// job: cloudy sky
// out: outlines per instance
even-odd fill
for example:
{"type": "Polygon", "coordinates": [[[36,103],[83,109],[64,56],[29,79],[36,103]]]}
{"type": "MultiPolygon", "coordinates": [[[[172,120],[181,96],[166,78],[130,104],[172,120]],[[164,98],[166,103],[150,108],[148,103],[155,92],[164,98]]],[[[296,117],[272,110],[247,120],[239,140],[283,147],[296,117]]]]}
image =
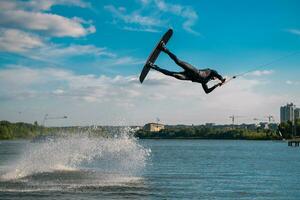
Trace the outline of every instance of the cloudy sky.
{"type": "MultiPolygon", "coordinates": [[[[263,118],[268,115],[274,115],[277,122],[279,118],[279,106],[291,102],[300,105],[300,54],[292,54],[300,51],[300,2],[296,0],[271,0],[219,1],[205,0],[200,1],[184,0],[130,0],[126,1],[90,0],[30,0],[26,1],[0,0],[0,120],[34,122],[41,122],[45,114],[54,117],[67,115],[69,119],[59,120],[48,120],[46,125],[117,125],[121,124],[142,125],[159,117],[162,123],[175,124],[230,123],[229,115],[243,116],[236,123],[252,123],[254,118],[263,118]],[[174,34],[167,46],[182,59],[200,68],[210,67],[215,69],[225,76],[230,76],[244,72],[282,57],[271,65],[261,67],[217,89],[213,93],[206,95],[199,84],[172,79],[152,71],[142,85],[137,81],[144,62],[154,45],[164,32],[170,27],[174,29],[174,34]]],[[[157,61],[158,65],[174,71],[181,70],[163,53],[157,61]]]]}

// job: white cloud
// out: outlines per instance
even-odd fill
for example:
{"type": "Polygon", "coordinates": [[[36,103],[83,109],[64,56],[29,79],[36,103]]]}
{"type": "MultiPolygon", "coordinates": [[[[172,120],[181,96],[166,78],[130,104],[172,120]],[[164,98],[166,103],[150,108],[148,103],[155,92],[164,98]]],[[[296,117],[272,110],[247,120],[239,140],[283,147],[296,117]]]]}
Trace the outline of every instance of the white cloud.
{"type": "Polygon", "coordinates": [[[43,47],[38,50],[40,51],[32,51],[29,53],[27,53],[27,56],[31,58],[46,61],[50,61],[54,59],[67,59],[71,57],[77,56],[88,55],[92,55],[98,57],[103,57],[101,56],[112,58],[116,57],[116,54],[115,54],[111,52],[105,47],[97,47],[93,45],[80,45],[72,44],[68,46],[51,44],[46,45],[43,47]]]}
{"type": "Polygon", "coordinates": [[[10,10],[4,11],[3,9],[0,13],[0,25],[4,27],[13,28],[24,29],[26,30],[37,31],[47,35],[59,37],[67,36],[76,37],[80,37],[95,32],[95,28],[91,25],[86,28],[80,23],[75,19],[70,19],[59,15],[48,13],[31,12],[20,10],[10,10]]]}
{"type": "Polygon", "coordinates": [[[124,86],[128,85],[132,79],[132,77],[126,77],[118,76],[111,78],[105,76],[83,75],[75,75],[73,72],[56,68],[33,69],[26,67],[16,66],[0,70],[0,82],[1,86],[0,91],[4,91],[1,95],[12,96],[10,93],[12,91],[17,91],[22,97],[22,93],[27,90],[31,90],[37,86],[43,86],[47,88],[40,91],[36,91],[36,94],[41,93],[47,93],[47,89],[49,90],[48,93],[52,95],[63,95],[68,96],[73,98],[86,99],[90,100],[93,99],[100,101],[102,101],[107,97],[117,95],[123,95],[128,97],[137,95],[137,93],[131,90],[127,90],[124,86]],[[65,88],[51,90],[51,82],[53,84],[64,85],[65,88]]]}
{"type": "MultiPolygon", "coordinates": [[[[39,36],[29,33],[25,32],[15,29],[0,29],[0,51],[1,51],[19,54],[26,57],[31,59],[48,63],[53,65],[55,63],[60,65],[71,58],[83,56],[93,56],[96,61],[99,65],[107,67],[111,66],[130,65],[134,65],[143,63],[143,61],[134,57],[128,56],[120,56],[105,47],[97,47],[93,45],[77,45],[79,44],[62,45],[54,44],[47,41],[43,41],[39,36]]],[[[110,69],[105,69],[108,71],[110,69]]]]}
{"type": "Polygon", "coordinates": [[[78,45],[72,44],[72,45],[65,47],[59,47],[59,46],[52,48],[51,52],[47,51],[47,54],[51,56],[51,55],[62,56],[74,55],[93,54],[98,56],[102,56],[102,55],[111,57],[115,57],[115,54],[111,53],[106,50],[108,49],[104,47],[100,48],[93,45],[78,45]]]}
{"type": "Polygon", "coordinates": [[[104,10],[105,9],[111,13],[115,20],[121,20],[123,23],[131,25],[137,25],[137,27],[131,27],[125,26],[125,30],[135,31],[134,30],[149,32],[156,32],[155,26],[156,27],[160,27],[164,25],[165,23],[159,19],[153,16],[142,16],[139,12],[135,11],[130,13],[125,13],[126,9],[121,9],[121,10],[112,5],[108,5],[104,6],[104,10]]]}
{"type": "Polygon", "coordinates": [[[251,72],[247,73],[247,75],[256,76],[270,75],[274,73],[274,71],[272,70],[258,70],[251,72]]]}
{"type": "Polygon", "coordinates": [[[97,68],[101,69],[108,72],[115,73],[115,70],[110,67],[115,66],[136,65],[144,63],[144,60],[130,56],[122,56],[110,50],[105,47],[97,47],[93,45],[80,45],[72,44],[68,46],[58,45],[53,44],[49,44],[42,47],[37,51],[33,50],[27,52],[23,54],[32,59],[45,62],[52,65],[61,65],[66,62],[72,62],[72,58],[76,58],[83,56],[88,56],[84,58],[91,57],[91,56],[94,58],[91,58],[93,61],[92,65],[97,68]]]}
{"type": "Polygon", "coordinates": [[[0,8],[7,10],[7,9],[12,10],[12,9],[16,10],[16,9],[20,10],[26,9],[24,10],[39,11],[45,11],[50,10],[52,6],[57,5],[61,5],[78,6],[83,8],[90,7],[90,4],[80,0],[42,0],[44,1],[36,0],[23,1],[9,0],[1,0],[0,3],[0,8]]]}
{"type": "MultiPolygon", "coordinates": [[[[80,0],[51,0],[39,1],[35,0],[27,1],[5,1],[0,1],[0,51],[15,53],[31,59],[46,62],[46,63],[63,65],[63,61],[67,61],[70,57],[91,55],[97,62],[108,66],[128,64],[136,64],[141,62],[137,59],[129,56],[121,57],[112,52],[105,47],[97,47],[93,45],[63,44],[56,44],[51,42],[51,37],[60,37],[64,36],[79,37],[90,33],[95,32],[95,28],[92,24],[92,21],[88,21],[78,17],[68,18],[55,14],[49,12],[54,5],[64,5],[86,7],[90,5],[80,0]]],[[[142,17],[137,14],[132,14],[135,18],[133,19],[125,17],[128,22],[136,22],[155,23],[146,17],[142,17]]],[[[116,12],[125,12],[126,8],[121,8],[116,12]]]]}
{"type": "Polygon", "coordinates": [[[36,48],[44,46],[44,43],[41,38],[33,34],[28,33],[15,29],[0,29],[0,51],[23,53],[36,48]]]}
{"type": "Polygon", "coordinates": [[[31,1],[23,3],[23,5],[28,7],[29,8],[36,10],[50,10],[52,6],[57,5],[61,5],[76,6],[84,8],[89,7],[90,7],[90,4],[84,1],[80,0],[42,0],[44,1],[36,0],[31,0],[31,1]]]}
{"type": "Polygon", "coordinates": [[[97,47],[93,45],[80,45],[72,44],[67,46],[65,45],[60,45],[54,44],[44,40],[38,35],[16,29],[10,29],[0,28],[0,51],[20,54],[29,58],[41,60],[46,61],[50,61],[54,59],[61,58],[67,59],[67,58],[75,56],[89,55],[93,55],[99,57],[103,56],[111,58],[117,57],[115,53],[110,52],[106,47],[97,47]]]}
{"type": "Polygon", "coordinates": [[[12,90],[23,87],[27,87],[33,83],[36,83],[40,76],[39,71],[32,69],[28,68],[24,68],[14,67],[13,68],[1,69],[0,78],[0,84],[2,89],[7,89],[12,90]]]}
{"type": "Polygon", "coordinates": [[[300,81],[294,81],[288,80],[287,79],[286,84],[291,85],[300,85],[300,81]]]}
{"type": "Polygon", "coordinates": [[[140,3],[144,5],[148,5],[151,1],[152,0],[139,0],[140,3]]]}
{"type": "Polygon", "coordinates": [[[288,29],[287,31],[293,34],[300,35],[300,30],[296,29],[288,29]]]}
{"type": "Polygon", "coordinates": [[[191,7],[189,6],[185,6],[178,4],[167,3],[163,0],[154,0],[156,5],[161,11],[173,14],[181,17],[185,19],[185,20],[182,26],[185,30],[191,33],[199,35],[197,34],[200,34],[198,32],[193,30],[192,27],[196,22],[198,18],[197,12],[191,7]]]}
{"type": "Polygon", "coordinates": [[[159,32],[159,30],[152,28],[137,28],[126,26],[124,26],[123,29],[128,31],[141,32],[151,32],[155,33],[159,32]]]}
{"type": "Polygon", "coordinates": [[[228,116],[232,114],[258,116],[269,114],[276,115],[279,106],[289,98],[285,95],[276,96],[265,93],[260,93],[258,89],[265,83],[257,80],[242,78],[237,79],[217,89],[213,93],[206,95],[203,91],[201,85],[190,82],[177,80],[173,78],[167,77],[156,72],[151,71],[143,84],[138,83],[138,76],[117,76],[113,77],[89,75],[78,75],[70,71],[55,68],[33,69],[22,67],[15,67],[0,70],[0,100],[6,99],[10,99],[11,106],[16,105],[15,101],[19,99],[24,99],[23,103],[30,102],[31,98],[35,102],[41,102],[43,98],[44,105],[50,109],[65,112],[69,109],[75,115],[82,116],[86,112],[87,117],[78,121],[78,123],[87,123],[90,121],[97,121],[102,122],[106,119],[111,119],[115,115],[121,115],[125,117],[127,121],[133,121],[137,124],[142,124],[153,119],[158,116],[163,120],[163,123],[201,123],[214,121],[221,123],[229,122],[228,116]],[[103,113],[105,109],[105,118],[94,118],[99,112],[103,113]],[[55,100],[55,108],[50,105],[55,100]],[[90,110],[93,105],[98,109],[90,110]]]}
{"type": "Polygon", "coordinates": [[[64,94],[64,90],[60,89],[57,89],[52,92],[54,95],[60,95],[64,94]]]}
{"type": "Polygon", "coordinates": [[[69,45],[57,44],[50,42],[53,37],[62,37],[66,36],[75,37],[81,37],[96,31],[95,27],[92,25],[92,21],[83,19],[78,17],[69,18],[59,15],[51,13],[51,8],[56,5],[60,5],[77,6],[85,8],[91,5],[81,0],[50,0],[40,1],[36,0],[22,1],[16,1],[4,0],[0,2],[0,51],[19,54],[28,58],[46,61],[55,61],[55,59],[64,57],[68,58],[73,56],[88,55],[114,57],[116,56],[103,47],[97,47],[93,45],[79,45],[73,44],[69,45]]]}
{"type": "Polygon", "coordinates": [[[87,4],[79,0],[51,0],[39,1],[35,0],[27,1],[7,1],[5,0],[0,2],[0,25],[4,28],[9,28],[18,29],[37,32],[42,33],[49,36],[62,37],[66,36],[75,37],[80,37],[92,33],[96,31],[94,26],[89,21],[88,23],[84,20],[79,20],[79,17],[69,18],[55,14],[49,12],[50,8],[55,5],[70,5],[74,6],[87,7],[87,4]]]}
{"type": "Polygon", "coordinates": [[[121,65],[129,64],[133,65],[140,64],[144,63],[144,60],[140,60],[136,58],[130,56],[126,56],[124,57],[119,57],[109,61],[106,65],[106,66],[110,66],[121,65]]]}
{"type": "Polygon", "coordinates": [[[287,79],[286,84],[290,85],[294,83],[293,82],[289,80],[288,81],[287,79]]]}
{"type": "Polygon", "coordinates": [[[114,18],[114,23],[118,23],[120,21],[126,25],[122,27],[125,30],[134,31],[157,32],[163,27],[167,27],[177,25],[179,20],[182,21],[182,28],[187,31],[194,34],[199,35],[199,33],[192,28],[195,24],[198,19],[198,14],[191,6],[187,6],[178,4],[168,3],[163,0],[140,0],[139,2],[143,7],[129,12],[125,12],[128,10],[122,7],[122,9],[116,7],[112,5],[106,5],[104,8],[111,13],[114,18]],[[171,18],[172,15],[180,18],[172,23],[171,18]]]}

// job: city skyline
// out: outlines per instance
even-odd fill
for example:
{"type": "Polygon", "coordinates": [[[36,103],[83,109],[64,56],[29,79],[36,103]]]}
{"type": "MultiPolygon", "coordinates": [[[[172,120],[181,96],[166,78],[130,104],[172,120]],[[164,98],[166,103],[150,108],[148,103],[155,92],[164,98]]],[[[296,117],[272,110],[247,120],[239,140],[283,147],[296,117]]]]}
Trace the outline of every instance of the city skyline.
{"type": "MultiPolygon", "coordinates": [[[[234,80],[215,90],[212,94],[206,95],[199,84],[179,81],[151,71],[143,85],[139,84],[138,77],[145,60],[157,41],[166,29],[173,28],[174,34],[167,46],[184,60],[200,68],[211,67],[227,77],[247,71],[261,65],[298,51],[300,42],[299,11],[300,2],[295,0],[267,2],[253,1],[234,2],[214,1],[152,0],[112,1],[56,0],[39,1],[35,0],[23,1],[2,0],[0,7],[0,120],[33,122],[42,120],[46,114],[53,116],[69,116],[64,120],[52,120],[48,125],[112,125],[117,124],[142,125],[158,117],[166,124],[202,124],[212,122],[220,124],[231,124],[229,116],[233,115],[246,117],[238,119],[238,123],[253,123],[253,118],[273,115],[278,123],[281,117],[278,108],[288,102],[300,105],[299,56],[291,56],[265,67],[260,68],[234,80]]],[[[167,56],[162,54],[157,61],[157,65],[176,71],[180,70],[175,64],[168,60],[167,56]]]]}
{"type": "Polygon", "coordinates": [[[284,122],[291,121],[293,124],[295,121],[295,120],[300,118],[300,108],[296,107],[296,105],[292,103],[288,103],[285,105],[280,107],[280,122],[284,122]]]}

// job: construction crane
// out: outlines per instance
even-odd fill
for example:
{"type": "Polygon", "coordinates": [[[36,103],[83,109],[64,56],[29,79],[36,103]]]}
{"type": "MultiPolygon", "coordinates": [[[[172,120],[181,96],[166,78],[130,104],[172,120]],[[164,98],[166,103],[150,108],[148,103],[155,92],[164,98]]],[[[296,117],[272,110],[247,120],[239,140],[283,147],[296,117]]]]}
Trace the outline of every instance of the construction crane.
{"type": "Polygon", "coordinates": [[[157,125],[160,121],[160,118],[157,117],[156,119],[157,125]]]}
{"type": "Polygon", "coordinates": [[[232,129],[234,129],[234,126],[237,119],[240,118],[244,117],[245,116],[240,116],[232,115],[228,117],[232,120],[232,129]]]}
{"type": "Polygon", "coordinates": [[[158,129],[159,126],[160,118],[158,116],[156,119],[156,125],[158,129]]]}
{"type": "MultiPolygon", "coordinates": [[[[267,116],[262,117],[264,118],[253,118],[254,121],[260,121],[260,127],[267,130],[271,130],[270,125],[273,122],[275,122],[274,117],[275,116],[269,115],[267,116]]],[[[279,134],[281,138],[282,136],[282,135],[279,130],[279,134]]],[[[268,135],[269,133],[267,132],[266,134],[268,135]]]]}
{"type": "Polygon", "coordinates": [[[265,116],[268,120],[269,124],[270,123],[275,121],[274,116],[270,115],[266,116],[265,116]]]}
{"type": "Polygon", "coordinates": [[[236,120],[236,119],[244,117],[245,116],[240,116],[232,115],[228,117],[232,120],[232,125],[234,125],[236,120]]]}
{"type": "Polygon", "coordinates": [[[262,120],[262,118],[253,118],[253,120],[258,121],[268,121],[266,122],[270,123],[275,121],[273,116],[271,115],[267,115],[269,116],[264,116],[262,120]]]}
{"type": "Polygon", "coordinates": [[[61,119],[65,119],[69,117],[65,116],[61,116],[53,117],[49,117],[49,115],[47,114],[45,114],[42,124],[42,126],[44,126],[46,121],[49,120],[61,119]]]}

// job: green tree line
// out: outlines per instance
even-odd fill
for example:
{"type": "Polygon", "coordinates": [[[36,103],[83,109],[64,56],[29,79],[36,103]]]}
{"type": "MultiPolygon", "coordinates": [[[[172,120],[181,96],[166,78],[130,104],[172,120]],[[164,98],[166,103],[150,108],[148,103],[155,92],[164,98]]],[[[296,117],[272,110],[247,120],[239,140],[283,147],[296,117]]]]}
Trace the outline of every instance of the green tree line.
{"type": "Polygon", "coordinates": [[[288,139],[298,136],[299,138],[300,134],[300,119],[296,119],[294,123],[290,122],[292,121],[283,122],[279,124],[278,129],[282,135],[284,139],[285,138],[288,139]]]}
{"type": "Polygon", "coordinates": [[[108,137],[109,135],[110,130],[106,128],[101,127],[93,128],[88,126],[86,127],[70,126],[72,127],[47,127],[41,126],[36,122],[35,121],[32,125],[31,123],[26,123],[22,122],[12,123],[8,121],[0,121],[0,140],[21,139],[29,139],[48,136],[64,135],[69,134],[76,134],[84,132],[84,133],[88,133],[89,135],[98,136],[108,137]]]}
{"type": "MultiPolygon", "coordinates": [[[[288,139],[300,134],[300,118],[295,122],[295,126],[290,122],[282,123],[278,126],[278,130],[275,129],[263,129],[259,128],[255,130],[244,129],[237,127],[218,127],[201,125],[197,126],[187,126],[183,125],[171,126],[166,126],[166,128],[158,132],[151,132],[140,129],[134,133],[135,136],[142,139],[147,138],[163,138],[167,139],[170,138],[211,139],[251,139],[256,140],[277,139],[281,139],[278,133],[278,131],[282,134],[283,138],[288,139]]],[[[71,134],[83,132],[91,134],[94,136],[99,136],[110,137],[116,131],[114,127],[99,127],[95,129],[88,127],[47,127],[41,126],[36,122],[32,124],[21,122],[13,123],[6,121],[0,121],[0,140],[7,139],[28,139],[52,135],[66,134],[71,134]]]]}
{"type": "Polygon", "coordinates": [[[197,126],[169,126],[164,129],[157,132],[152,132],[141,129],[136,132],[135,136],[142,139],[179,139],[183,138],[190,139],[241,139],[262,140],[276,140],[282,138],[274,130],[266,129],[246,130],[248,129],[236,128],[223,127],[221,128],[217,127],[197,126]]]}
{"type": "Polygon", "coordinates": [[[6,121],[0,121],[0,139],[10,139],[27,138],[31,138],[37,135],[43,128],[37,125],[37,123],[34,124],[24,123],[23,122],[13,123],[6,121]]]}

